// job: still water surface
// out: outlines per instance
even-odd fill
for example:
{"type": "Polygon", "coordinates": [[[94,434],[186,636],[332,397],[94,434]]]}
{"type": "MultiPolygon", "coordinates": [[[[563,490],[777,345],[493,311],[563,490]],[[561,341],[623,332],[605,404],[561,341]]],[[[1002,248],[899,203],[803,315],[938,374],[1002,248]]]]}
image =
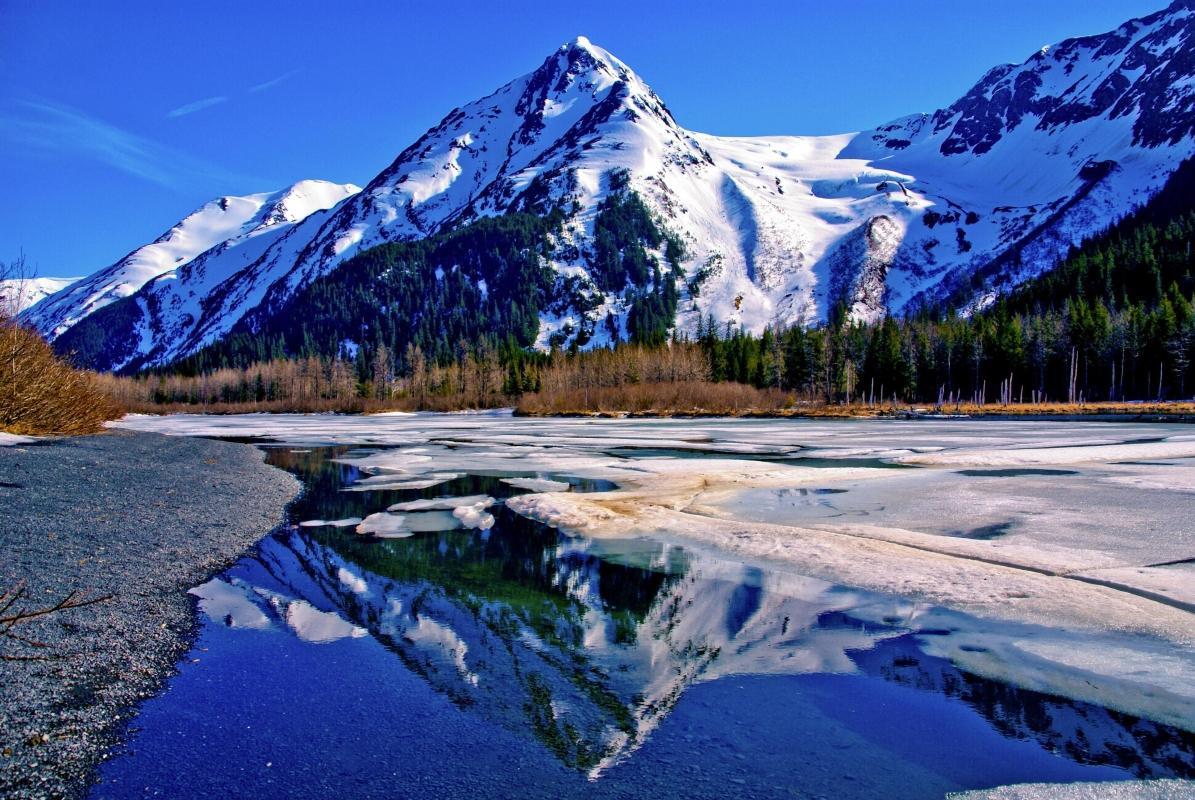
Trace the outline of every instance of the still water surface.
{"type": "MultiPolygon", "coordinates": [[[[270,446],[268,460],[302,478],[307,491],[289,510],[290,522],[206,588],[201,637],[164,693],[144,704],[127,748],[105,765],[95,798],[320,797],[612,797],[941,798],[946,792],[1014,783],[1195,776],[1195,734],[1095,706],[983,679],[926,652],[926,643],[952,631],[913,624],[912,602],[721,558],[715,554],[648,539],[601,541],[563,535],[502,508],[501,499],[525,491],[500,480],[514,476],[566,481],[573,491],[604,491],[611,485],[556,475],[464,475],[436,486],[409,490],[343,491],[368,476],[334,459],[359,453],[346,446],[302,450],[270,446]],[[351,526],[298,526],[302,521],[359,518],[409,500],[478,495],[496,499],[487,529],[464,528],[451,513],[427,512],[445,528],[382,541],[357,535],[351,526]]],[[[833,494],[811,490],[796,502],[831,503],[833,494]]]]}

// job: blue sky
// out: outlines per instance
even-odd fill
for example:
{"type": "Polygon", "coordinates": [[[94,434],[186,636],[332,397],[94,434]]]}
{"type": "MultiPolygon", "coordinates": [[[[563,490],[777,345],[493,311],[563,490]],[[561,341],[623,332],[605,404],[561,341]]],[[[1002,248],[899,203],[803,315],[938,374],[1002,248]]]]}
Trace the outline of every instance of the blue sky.
{"type": "Polygon", "coordinates": [[[992,65],[1025,60],[1039,46],[1072,36],[1100,32],[1164,6],[1163,0],[1010,0],[967,4],[948,0],[813,0],[663,3],[633,2],[326,2],[100,2],[0,0],[0,262],[23,252],[40,275],[83,274],[107,265],[214,196],[272,190],[306,177],[364,184],[445,113],[534,68],[561,43],[582,33],[629,64],[662,96],[682,126],[725,135],[832,133],[867,128],[914,111],[930,111],[952,102],[992,65]]]}

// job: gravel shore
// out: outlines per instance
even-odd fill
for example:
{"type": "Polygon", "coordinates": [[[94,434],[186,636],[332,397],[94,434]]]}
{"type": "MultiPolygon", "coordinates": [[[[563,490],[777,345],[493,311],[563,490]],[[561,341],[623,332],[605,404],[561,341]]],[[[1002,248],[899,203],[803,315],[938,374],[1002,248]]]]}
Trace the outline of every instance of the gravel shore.
{"type": "Polygon", "coordinates": [[[54,614],[21,628],[23,634],[50,646],[41,652],[0,638],[0,656],[50,652],[53,658],[42,661],[0,660],[0,798],[82,797],[87,793],[93,769],[128,725],[138,701],[158,691],[197,633],[193,601],[185,591],[221,570],[282,521],[284,505],[296,495],[300,484],[288,474],[265,465],[261,453],[248,445],[113,430],[103,435],[0,448],[0,591],[24,582],[28,590],[27,608],[51,606],[76,589],[90,596],[114,595],[110,601],[54,614]]]}

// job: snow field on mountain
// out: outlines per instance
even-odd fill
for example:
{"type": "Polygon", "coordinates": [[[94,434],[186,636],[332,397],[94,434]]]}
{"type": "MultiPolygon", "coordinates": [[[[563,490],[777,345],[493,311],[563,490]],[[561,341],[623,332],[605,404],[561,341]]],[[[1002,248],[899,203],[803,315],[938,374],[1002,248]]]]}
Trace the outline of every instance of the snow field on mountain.
{"type": "Polygon", "coordinates": [[[0,313],[16,316],[15,315],[31,307],[44,298],[60,291],[81,278],[61,278],[43,277],[41,278],[11,278],[0,280],[0,313]]]}
{"type": "Polygon", "coordinates": [[[351,196],[359,187],[306,179],[278,192],[221,198],[208,203],[177,224],[156,241],[133,252],[115,264],[74,283],[25,312],[24,318],[52,339],[89,314],[121,298],[132,295],[151,282],[161,287],[152,293],[158,316],[153,316],[141,295],[137,353],[144,355],[172,343],[176,348],[183,345],[178,320],[198,320],[203,301],[225,280],[261,256],[292,225],[351,196]]]}
{"type": "Polygon", "coordinates": [[[141,249],[29,316],[53,336],[89,312],[170,269],[172,276],[148,287],[138,323],[123,338],[140,342],[120,366],[166,364],[216,341],[244,319],[258,326],[278,312],[295,292],[362,250],[387,242],[421,239],[481,217],[560,206],[568,216],[549,265],[563,278],[582,279],[582,287],[541,312],[538,348],[562,331],[594,330],[588,346],[609,345],[608,315],[626,336],[628,304],[617,289],[587,310],[597,289],[587,287],[597,216],[617,172],[686,248],[676,327],[692,333],[700,316],[758,333],[770,323],[815,325],[840,301],[857,320],[872,321],[921,301],[945,300],[973,309],[1053,265],[1071,247],[1147,201],[1195,146],[1185,122],[1194,84],[1185,72],[1192,25],[1191,9],[1178,5],[1105,34],[1069,40],[1034,54],[1022,64],[994,67],[956,104],[931,114],[913,114],[869,131],[831,136],[722,137],[684,130],[649,85],[626,64],[583,37],[564,44],[535,70],[451,112],[360,190],[311,182],[283,216],[288,224],[248,245],[241,226],[264,196],[223,199],[186,219],[164,241],[141,249]]]}
{"type": "Polygon", "coordinates": [[[240,197],[227,197],[209,202],[186,217],[156,240],[135,250],[116,263],[77,282],[61,293],[42,303],[25,317],[46,335],[55,336],[63,332],[85,316],[120,298],[131,295],[152,278],[179,267],[218,244],[242,233],[253,226],[256,216],[271,195],[264,193],[240,197]]]}

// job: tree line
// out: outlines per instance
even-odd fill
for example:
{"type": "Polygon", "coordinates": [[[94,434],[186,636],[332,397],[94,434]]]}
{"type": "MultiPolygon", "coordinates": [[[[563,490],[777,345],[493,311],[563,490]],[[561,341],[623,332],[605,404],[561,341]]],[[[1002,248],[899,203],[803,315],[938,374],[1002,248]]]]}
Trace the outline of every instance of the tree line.
{"type": "MultiPolygon", "coordinates": [[[[600,293],[622,290],[631,311],[626,339],[610,348],[582,349],[593,331],[574,331],[571,340],[551,339],[549,353],[537,352],[539,314],[559,301],[545,257],[562,233],[563,214],[517,214],[480,221],[424,242],[384,245],[353,258],[334,274],[314,282],[276,322],[232,337],[162,375],[137,378],[120,390],[145,402],[188,403],[387,402],[422,408],[505,405],[522,396],[575,395],[587,404],[590,392],[643,384],[742,384],[809,403],[1068,402],[1185,399],[1195,393],[1195,292],[1191,244],[1195,237],[1195,168],[1188,161],[1147,205],[1071,251],[1057,266],[969,314],[928,306],[872,324],[853,322],[840,307],[816,328],[770,326],[757,335],[706,316],[686,336],[675,332],[676,283],[683,247],[659,227],[637,195],[618,184],[599,210],[590,268],[600,293]],[[664,248],[665,266],[651,254],[664,248]]],[[[608,320],[612,339],[618,340],[617,323],[608,320]]]]}

